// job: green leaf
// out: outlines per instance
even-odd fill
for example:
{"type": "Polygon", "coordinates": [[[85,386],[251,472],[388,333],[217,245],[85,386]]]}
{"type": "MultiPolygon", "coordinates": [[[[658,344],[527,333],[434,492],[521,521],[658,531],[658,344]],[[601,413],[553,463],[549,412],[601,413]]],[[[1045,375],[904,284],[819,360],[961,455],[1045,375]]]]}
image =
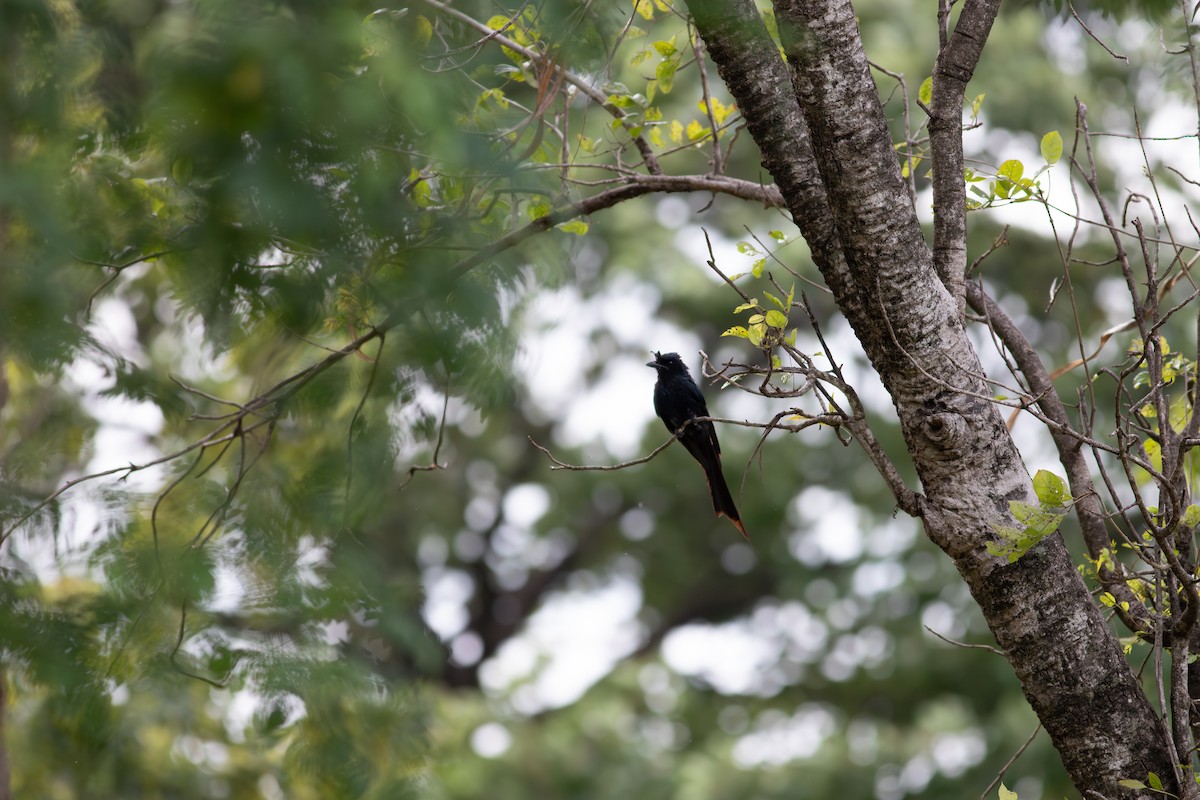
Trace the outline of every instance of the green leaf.
{"type": "Polygon", "coordinates": [[[1163,785],[1161,780],[1157,774],[1153,772],[1148,772],[1148,780],[1151,789],[1159,792],[1163,791],[1163,785]]]}
{"type": "Polygon", "coordinates": [[[748,321],[752,325],[761,323],[765,321],[765,314],[755,314],[750,317],[748,321]]]}
{"type": "Polygon", "coordinates": [[[918,96],[921,103],[928,105],[932,102],[932,76],[925,79],[920,86],[918,96]]]}
{"type": "Polygon", "coordinates": [[[1134,779],[1124,779],[1117,782],[1119,785],[1125,788],[1139,790],[1149,788],[1142,781],[1134,779]]]}
{"type": "Polygon", "coordinates": [[[986,96],[986,93],[981,93],[976,96],[972,102],[971,107],[973,117],[977,117],[986,96]]]}
{"type": "Polygon", "coordinates": [[[418,15],[413,21],[412,36],[414,48],[418,50],[423,50],[428,44],[432,37],[433,27],[429,19],[422,15],[418,15]]]}
{"type": "Polygon", "coordinates": [[[1014,159],[1003,161],[997,173],[999,177],[1006,178],[1014,184],[1018,183],[1023,175],[1024,171],[1024,165],[1020,160],[1014,159]]]}
{"type": "Polygon", "coordinates": [[[1033,486],[1036,496],[1043,505],[1056,507],[1064,505],[1071,500],[1065,481],[1053,473],[1046,470],[1039,470],[1034,477],[1033,486]]]}
{"type": "Polygon", "coordinates": [[[764,337],[766,332],[766,328],[763,324],[759,323],[750,326],[747,337],[752,344],[756,346],[761,346],[764,337]]]}
{"type": "Polygon", "coordinates": [[[185,156],[175,160],[172,165],[172,176],[176,182],[182,185],[186,185],[190,180],[193,173],[193,160],[185,156]]]}
{"type": "Polygon", "coordinates": [[[673,39],[671,40],[657,41],[653,43],[653,46],[662,57],[662,58],[667,59],[673,56],[678,51],[673,39]]]}
{"type": "Polygon", "coordinates": [[[656,68],[655,75],[658,82],[658,87],[661,92],[665,94],[669,93],[673,87],[674,78],[680,63],[678,58],[672,58],[659,63],[656,68]]]}
{"type": "Polygon", "coordinates": [[[1040,148],[1042,156],[1047,164],[1055,164],[1060,160],[1063,150],[1063,141],[1061,135],[1056,131],[1051,131],[1042,137],[1040,148]]]}
{"type": "Polygon", "coordinates": [[[1162,473],[1162,458],[1161,445],[1152,439],[1147,438],[1143,443],[1143,447],[1150,462],[1152,467],[1158,472],[1162,473]]]}
{"type": "Polygon", "coordinates": [[[769,326],[782,330],[787,327],[788,321],[787,316],[779,311],[773,309],[766,312],[766,321],[769,326]]]}
{"type": "Polygon", "coordinates": [[[777,306],[782,309],[786,309],[787,308],[779,298],[769,292],[764,291],[763,294],[777,306]]]}
{"type": "Polygon", "coordinates": [[[589,228],[589,224],[581,220],[572,220],[558,225],[557,228],[562,231],[578,235],[586,234],[589,228]]]}
{"type": "Polygon", "coordinates": [[[752,244],[745,241],[740,241],[736,245],[739,253],[746,255],[757,255],[761,252],[752,244]]]}
{"type": "Polygon", "coordinates": [[[1018,800],[1018,794],[1015,792],[1009,789],[1001,782],[999,789],[998,796],[998,800],[1018,800]]]}
{"type": "Polygon", "coordinates": [[[754,309],[758,308],[757,299],[753,298],[749,302],[741,304],[734,309],[733,313],[737,314],[750,309],[754,309]]]}
{"type": "Polygon", "coordinates": [[[1194,527],[1200,524],[1200,506],[1193,504],[1188,506],[1184,513],[1182,521],[1185,526],[1190,527],[1194,527]]]}
{"type": "Polygon", "coordinates": [[[724,331],[720,336],[733,336],[743,338],[750,338],[746,328],[742,326],[733,326],[724,331]]]}
{"type": "Polygon", "coordinates": [[[777,241],[784,242],[787,238],[786,234],[781,231],[777,230],[772,230],[768,232],[769,236],[777,241]]]}

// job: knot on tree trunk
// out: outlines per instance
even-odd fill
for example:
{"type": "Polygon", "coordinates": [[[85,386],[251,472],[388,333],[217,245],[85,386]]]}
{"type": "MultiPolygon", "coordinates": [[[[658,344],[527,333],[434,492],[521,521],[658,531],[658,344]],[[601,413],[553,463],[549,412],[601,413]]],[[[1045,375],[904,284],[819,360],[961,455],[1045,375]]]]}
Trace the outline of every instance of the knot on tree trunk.
{"type": "Polygon", "coordinates": [[[953,449],[962,442],[967,432],[967,426],[961,415],[951,412],[944,411],[927,414],[922,421],[922,429],[927,440],[942,450],[948,450],[953,449]]]}

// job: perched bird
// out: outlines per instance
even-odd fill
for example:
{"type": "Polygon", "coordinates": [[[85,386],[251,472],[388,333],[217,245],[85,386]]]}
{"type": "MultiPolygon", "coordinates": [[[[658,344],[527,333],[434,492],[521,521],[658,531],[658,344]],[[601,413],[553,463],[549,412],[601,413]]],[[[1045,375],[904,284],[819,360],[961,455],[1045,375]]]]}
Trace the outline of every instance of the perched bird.
{"type": "Polygon", "coordinates": [[[655,359],[645,365],[657,370],[657,380],[654,391],[654,409],[669,431],[676,435],[688,451],[699,463],[704,470],[716,515],[728,517],[742,535],[749,540],[723,475],[720,459],[720,447],[712,421],[704,420],[685,425],[690,420],[709,416],[703,395],[678,354],[654,352],[655,359]]]}

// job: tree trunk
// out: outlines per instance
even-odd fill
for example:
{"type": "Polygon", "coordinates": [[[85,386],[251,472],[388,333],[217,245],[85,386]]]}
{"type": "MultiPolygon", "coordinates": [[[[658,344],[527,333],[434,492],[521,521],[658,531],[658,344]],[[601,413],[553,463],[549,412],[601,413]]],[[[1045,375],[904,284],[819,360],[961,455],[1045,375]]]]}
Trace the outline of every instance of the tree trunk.
{"type": "MultiPolygon", "coordinates": [[[[849,0],[775,0],[776,15],[788,61],[784,65],[751,0],[689,0],[688,4],[711,57],[735,100],[827,283],[893,399],[924,493],[915,504],[928,536],[954,560],[1079,790],[1113,798],[1137,795],[1117,782],[1157,773],[1169,791],[1178,793],[1172,757],[1163,728],[1056,533],[1012,564],[986,552],[996,526],[1011,524],[1009,501],[1034,502],[1029,475],[994,403],[960,313],[962,274],[941,280],[907,192],[849,0]]],[[[986,35],[997,3],[967,2],[960,18],[972,20],[972,36],[986,35]]],[[[938,244],[949,253],[965,252],[964,225],[938,244]]],[[[962,265],[961,258],[948,257],[942,264],[962,265]]]]}

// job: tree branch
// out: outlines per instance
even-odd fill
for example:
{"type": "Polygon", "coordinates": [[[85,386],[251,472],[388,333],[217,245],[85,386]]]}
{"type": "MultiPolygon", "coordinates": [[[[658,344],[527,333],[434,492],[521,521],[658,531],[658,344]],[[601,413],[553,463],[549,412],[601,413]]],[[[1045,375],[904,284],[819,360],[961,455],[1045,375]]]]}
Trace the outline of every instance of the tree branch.
{"type": "Polygon", "coordinates": [[[632,198],[656,192],[670,193],[707,192],[726,194],[760,203],[767,207],[782,207],[783,197],[776,187],[723,176],[678,176],[656,175],[631,178],[629,182],[580,201],[560,207],[482,248],[450,268],[449,274],[452,281],[458,280],[476,266],[540,233],[566,221],[612,207],[632,198]]]}
{"type": "Polygon", "coordinates": [[[962,110],[966,87],[981,56],[1001,0],[967,0],[960,14],[952,35],[940,50],[933,71],[931,114],[929,123],[931,158],[933,167],[932,182],[934,214],[934,266],[944,285],[956,302],[960,315],[964,308],[964,280],[966,264],[966,187],[963,179],[962,110]]]}

